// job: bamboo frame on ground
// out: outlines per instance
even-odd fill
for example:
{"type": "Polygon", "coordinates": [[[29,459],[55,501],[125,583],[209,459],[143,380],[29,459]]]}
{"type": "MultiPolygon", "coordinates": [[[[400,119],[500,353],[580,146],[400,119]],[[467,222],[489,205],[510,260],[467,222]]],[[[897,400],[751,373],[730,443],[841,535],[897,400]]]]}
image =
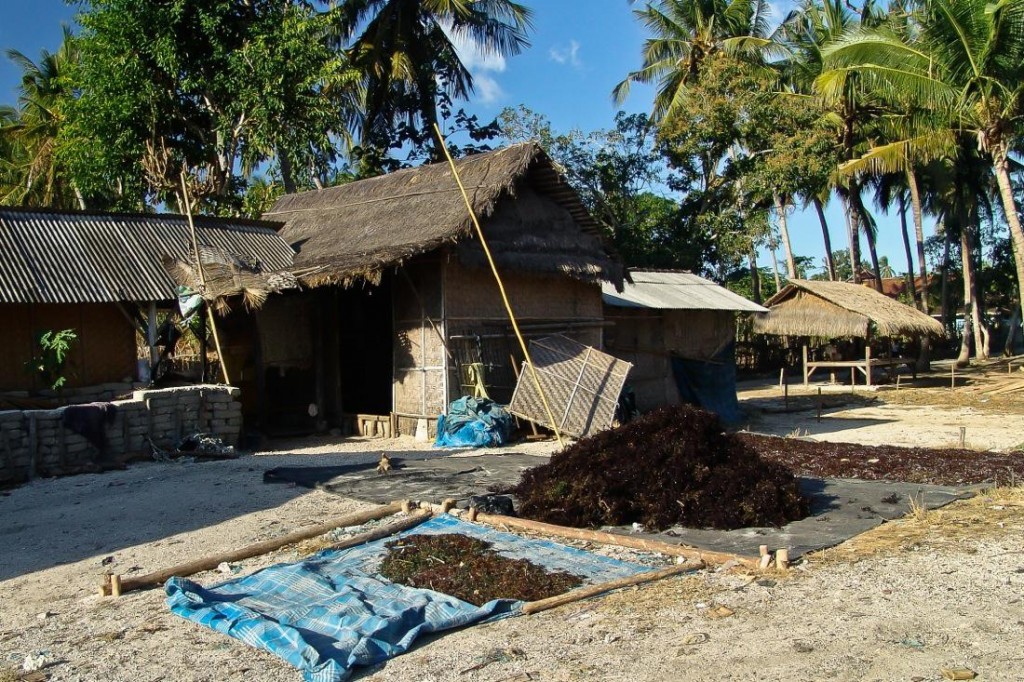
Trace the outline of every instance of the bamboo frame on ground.
{"type": "Polygon", "coordinates": [[[579,540],[669,555],[695,561],[702,561],[709,565],[720,565],[730,562],[749,568],[757,568],[758,558],[673,544],[659,540],[615,533],[555,525],[528,519],[483,513],[472,507],[467,510],[457,510],[445,505],[420,503],[421,508],[429,508],[435,513],[450,513],[457,516],[464,516],[469,522],[478,522],[501,528],[531,532],[566,539],[579,540]]]}
{"type": "MultiPolygon", "coordinates": [[[[185,577],[200,572],[217,568],[221,563],[237,561],[269,553],[285,546],[322,535],[337,528],[360,525],[395,514],[403,510],[403,503],[396,502],[336,518],[321,524],[298,530],[280,537],[252,544],[242,548],[212,555],[136,577],[127,578],[115,575],[106,575],[99,594],[118,596],[125,592],[161,585],[172,577],[185,577]]],[[[411,518],[339,543],[333,548],[349,547],[386,536],[425,521],[430,513],[415,515],[411,518]]]]}

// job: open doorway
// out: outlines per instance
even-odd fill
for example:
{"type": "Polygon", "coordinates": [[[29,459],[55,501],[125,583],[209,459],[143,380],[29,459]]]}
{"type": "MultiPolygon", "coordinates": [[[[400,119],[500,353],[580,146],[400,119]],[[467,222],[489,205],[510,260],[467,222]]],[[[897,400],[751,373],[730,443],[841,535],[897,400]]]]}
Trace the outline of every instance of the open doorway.
{"type": "Polygon", "coordinates": [[[337,298],[339,333],[339,361],[341,385],[342,413],[347,414],[388,415],[392,409],[393,355],[392,273],[385,273],[378,286],[366,284],[341,290],[337,298]]]}

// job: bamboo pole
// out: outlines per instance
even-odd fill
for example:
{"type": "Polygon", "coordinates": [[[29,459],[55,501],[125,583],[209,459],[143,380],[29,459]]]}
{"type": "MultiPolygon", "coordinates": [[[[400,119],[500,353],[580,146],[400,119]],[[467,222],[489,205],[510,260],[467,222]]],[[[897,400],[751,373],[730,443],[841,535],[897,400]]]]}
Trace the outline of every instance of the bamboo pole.
{"type": "Polygon", "coordinates": [[[495,279],[512,326],[522,350],[534,384],[541,398],[546,414],[560,446],[564,446],[561,432],[536,373],[529,351],[515,316],[494,260],[468,195],[459,175],[453,159],[448,151],[446,142],[436,122],[434,128],[441,147],[447,159],[455,180],[459,188],[481,244],[495,279]]]}
{"type": "Polygon", "coordinates": [[[586,587],[553,597],[526,603],[522,608],[522,612],[528,615],[533,614],[599,595],[613,590],[654,581],[700,569],[705,566],[703,561],[698,560],[658,570],[646,572],[615,580],[586,587]]]}
{"type": "Polygon", "coordinates": [[[476,520],[490,525],[534,532],[558,537],[618,546],[682,557],[691,560],[702,560],[709,564],[722,564],[733,561],[748,567],[754,567],[758,564],[756,559],[728,553],[709,551],[672,544],[658,540],[614,533],[567,527],[519,518],[481,513],[477,512],[476,520]]]}
{"type": "Polygon", "coordinates": [[[204,296],[204,304],[208,317],[220,363],[221,372],[224,378],[224,383],[230,385],[230,381],[225,357],[223,353],[213,311],[205,300],[206,279],[192,213],[186,178],[186,172],[182,168],[181,177],[183,202],[190,229],[192,243],[196,257],[196,261],[204,296]]]}
{"type": "MultiPolygon", "coordinates": [[[[402,510],[402,503],[395,502],[390,504],[336,518],[322,524],[301,529],[280,537],[252,544],[239,549],[223,552],[173,566],[137,577],[125,578],[118,576],[106,576],[99,592],[105,596],[112,593],[111,583],[119,581],[122,593],[162,584],[172,577],[185,577],[202,571],[214,569],[222,563],[239,561],[269,553],[285,546],[316,537],[340,527],[356,526],[392,515],[402,510]]],[[[418,523],[427,518],[428,514],[416,518],[418,523]]]]}

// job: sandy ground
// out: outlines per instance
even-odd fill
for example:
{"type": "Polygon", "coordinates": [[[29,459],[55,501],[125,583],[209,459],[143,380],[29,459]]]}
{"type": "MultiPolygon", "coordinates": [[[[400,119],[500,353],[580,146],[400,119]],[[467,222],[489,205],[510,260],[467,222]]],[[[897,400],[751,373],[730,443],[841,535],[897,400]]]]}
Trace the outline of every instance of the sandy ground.
{"type": "MultiPolygon", "coordinates": [[[[980,498],[915,521],[917,528],[899,522],[884,525],[872,541],[831,550],[784,576],[707,571],[534,616],[514,618],[445,635],[358,677],[379,681],[648,680],[938,680],[942,667],[967,666],[985,680],[1024,680],[1024,603],[1024,495],[1008,500],[980,498]],[[727,604],[736,614],[714,619],[711,606],[727,604]]],[[[381,440],[340,442],[309,441],[301,448],[203,464],[137,464],[126,471],[38,481],[0,495],[0,666],[19,667],[27,657],[42,657],[49,680],[197,680],[296,681],[301,676],[282,661],[169,614],[158,589],[116,599],[98,597],[96,590],[102,572],[145,572],[214,552],[273,537],[368,505],[301,488],[262,484],[262,471],[277,465],[331,465],[378,457],[381,440]]],[[[941,446],[957,434],[957,419],[967,419],[969,442],[978,433],[1012,447],[1005,415],[976,417],[931,407],[927,414],[888,411],[879,417],[849,416],[870,423],[834,430],[844,438],[896,443],[906,437],[941,446]],[[949,421],[954,433],[936,427],[940,418],[949,421]],[[932,419],[930,430],[914,422],[932,419]]],[[[234,566],[240,573],[298,557],[294,548],[234,566]]],[[[770,414],[761,425],[791,433],[808,415],[770,414]]],[[[513,447],[511,451],[543,454],[553,447],[545,443],[513,447]]],[[[195,577],[202,583],[215,583],[226,576],[212,571],[195,577]]],[[[409,440],[386,445],[391,450],[421,447],[409,440]]],[[[832,413],[823,423],[848,426],[832,413]]]]}

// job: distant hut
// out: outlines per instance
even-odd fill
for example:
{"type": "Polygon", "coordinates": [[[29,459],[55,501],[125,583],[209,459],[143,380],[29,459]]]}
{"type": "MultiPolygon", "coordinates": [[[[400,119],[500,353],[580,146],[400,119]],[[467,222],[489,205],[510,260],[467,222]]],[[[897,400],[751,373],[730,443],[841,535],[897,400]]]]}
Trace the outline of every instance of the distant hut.
{"type": "MultiPolygon", "coordinates": [[[[264,217],[286,223],[280,234],[296,249],[295,264],[312,293],[270,298],[256,316],[267,388],[266,415],[294,413],[300,422],[308,405],[322,425],[338,421],[377,431],[409,433],[432,422],[454,398],[483,390],[498,401],[511,398],[519,356],[498,291],[449,166],[436,163],[332,188],[283,196],[264,217]]],[[[599,226],[538,144],[527,143],[458,160],[457,167],[506,285],[516,315],[529,337],[565,333],[588,345],[600,346],[603,321],[600,283],[621,284],[623,273],[599,226]]]]}
{"type": "Polygon", "coordinates": [[[814,337],[824,339],[850,338],[863,340],[864,357],[837,357],[833,349],[824,358],[811,357],[807,344],[803,348],[803,383],[808,383],[810,375],[819,368],[850,369],[852,378],[859,370],[869,386],[872,382],[872,369],[879,367],[890,367],[901,364],[912,366],[913,360],[888,357],[872,357],[871,341],[875,339],[930,335],[943,336],[945,331],[936,320],[917,310],[862,285],[843,282],[799,280],[790,280],[788,284],[766,303],[769,311],[754,318],[754,330],[761,333],[794,337],[814,337]]]}
{"type": "MultiPolygon", "coordinates": [[[[165,214],[130,214],[14,208],[0,208],[0,358],[0,393],[45,391],[39,376],[26,370],[26,363],[38,353],[37,338],[43,332],[73,329],[77,336],[68,359],[64,399],[73,400],[76,393],[87,399],[109,398],[129,387],[139,376],[137,335],[146,344],[154,341],[158,314],[174,306],[177,285],[163,262],[175,263],[186,269],[194,260],[191,233],[185,216],[165,214]]],[[[258,294],[251,289],[254,279],[234,264],[244,262],[270,270],[291,267],[292,250],[277,235],[273,225],[256,221],[200,217],[194,223],[211,279],[208,283],[223,295],[258,294]]],[[[141,360],[144,371],[153,357],[147,352],[141,360]]]]}
{"type": "Polygon", "coordinates": [[[735,348],[737,314],[767,312],[764,308],[708,280],[689,272],[631,269],[630,279],[621,292],[608,285],[604,286],[603,297],[606,320],[612,324],[606,329],[605,344],[608,352],[633,364],[628,383],[634,392],[637,408],[642,411],[683,401],[697,403],[729,420],[737,419],[735,348]]]}

